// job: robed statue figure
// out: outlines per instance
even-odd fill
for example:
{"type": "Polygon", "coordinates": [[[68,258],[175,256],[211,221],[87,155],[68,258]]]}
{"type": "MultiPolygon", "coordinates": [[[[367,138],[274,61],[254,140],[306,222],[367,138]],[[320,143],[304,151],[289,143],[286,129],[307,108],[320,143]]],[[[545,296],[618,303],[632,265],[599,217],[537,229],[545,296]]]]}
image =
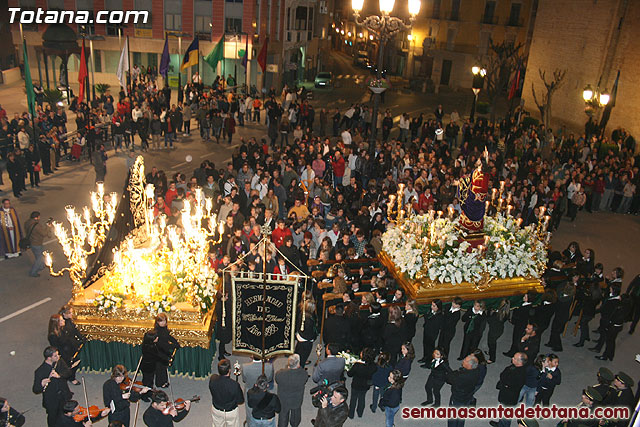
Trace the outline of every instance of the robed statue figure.
{"type": "Polygon", "coordinates": [[[472,234],[482,233],[484,224],[484,218],[486,206],[486,201],[488,189],[488,174],[486,170],[486,165],[481,157],[476,163],[476,167],[471,174],[463,176],[458,182],[458,197],[460,201],[462,212],[460,216],[460,223],[462,227],[467,233],[472,234]]]}

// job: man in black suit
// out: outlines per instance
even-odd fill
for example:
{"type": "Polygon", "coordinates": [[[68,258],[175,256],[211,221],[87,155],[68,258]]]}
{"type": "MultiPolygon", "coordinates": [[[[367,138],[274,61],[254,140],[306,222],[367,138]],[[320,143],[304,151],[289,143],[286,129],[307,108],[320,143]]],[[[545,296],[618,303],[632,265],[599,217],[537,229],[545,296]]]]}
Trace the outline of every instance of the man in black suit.
{"type": "MultiPolygon", "coordinates": [[[[472,355],[468,355],[464,360],[461,368],[455,371],[451,371],[447,376],[447,383],[451,384],[451,395],[449,403],[449,407],[466,407],[470,405],[473,398],[474,389],[480,378],[480,373],[478,369],[478,361],[476,357],[472,355]]],[[[465,423],[465,419],[448,419],[448,427],[463,427],[465,423]]]]}
{"type": "Polygon", "coordinates": [[[335,357],[338,352],[337,345],[330,342],[326,347],[326,358],[317,365],[314,370],[312,376],[312,380],[317,384],[318,384],[326,380],[327,384],[331,384],[342,379],[343,373],[344,373],[345,359],[340,357],[335,357]]]}
{"type": "Polygon", "coordinates": [[[420,367],[427,368],[431,364],[432,354],[443,324],[444,317],[442,313],[442,304],[441,300],[437,299],[431,302],[431,311],[424,316],[423,339],[423,358],[418,361],[423,363],[420,367]]]}
{"type": "MultiPolygon", "coordinates": [[[[526,380],[526,372],[527,354],[520,352],[516,352],[511,360],[511,365],[507,366],[501,373],[497,388],[499,390],[498,401],[504,406],[512,407],[517,405],[520,391],[525,384],[526,380]]],[[[511,423],[511,419],[501,419],[497,422],[493,421],[489,422],[492,426],[509,427],[511,423]]]]}
{"type": "Polygon", "coordinates": [[[238,405],[243,404],[245,400],[242,390],[239,384],[230,378],[230,371],[231,365],[229,359],[221,359],[218,364],[218,374],[214,374],[210,377],[209,388],[212,398],[212,406],[211,410],[213,422],[213,425],[222,425],[226,423],[229,425],[238,425],[239,421],[239,416],[238,405]]]}
{"type": "Polygon", "coordinates": [[[618,334],[622,331],[624,323],[631,311],[631,301],[629,295],[623,295],[620,304],[617,305],[610,317],[608,326],[604,333],[605,337],[605,348],[604,353],[600,356],[596,356],[597,359],[602,360],[607,360],[614,361],[616,341],[618,334]]]}
{"type": "Polygon", "coordinates": [[[529,320],[534,316],[534,312],[532,304],[534,297],[534,292],[529,292],[523,295],[523,302],[521,306],[516,308],[512,311],[510,320],[513,325],[512,342],[510,349],[506,352],[502,353],[506,356],[511,357],[518,351],[520,341],[523,336],[529,320]]]}
{"type": "Polygon", "coordinates": [[[298,354],[294,354],[288,357],[287,368],[279,370],[275,375],[275,380],[278,386],[278,394],[282,408],[278,420],[278,427],[288,427],[286,426],[297,427],[301,422],[301,407],[303,400],[305,389],[305,385],[308,380],[308,376],[306,372],[300,365],[300,358],[298,354]]]}
{"type": "Polygon", "coordinates": [[[458,360],[461,360],[471,353],[473,350],[477,349],[483,334],[487,321],[487,317],[485,314],[485,308],[484,301],[478,301],[476,300],[472,309],[467,311],[462,317],[462,321],[464,322],[464,336],[461,351],[458,360]]]}
{"type": "Polygon", "coordinates": [[[60,355],[57,348],[50,346],[43,351],[44,362],[34,371],[34,382],[31,390],[36,394],[42,393],[42,404],[46,411],[47,415],[47,423],[48,427],[55,427],[63,406],[66,401],[70,400],[73,394],[69,389],[67,381],[71,376],[71,371],[60,355]]]}
{"type": "Polygon", "coordinates": [[[557,355],[553,354],[549,354],[543,364],[543,370],[541,378],[540,378],[535,399],[535,404],[541,404],[544,406],[549,406],[550,399],[554,391],[555,387],[561,383],[561,373],[558,367],[559,363],[559,359],[557,355]]]}
{"type": "MultiPolygon", "coordinates": [[[[627,374],[623,372],[619,372],[615,376],[613,383],[615,390],[613,406],[628,407],[630,415],[632,415],[636,404],[636,400],[634,397],[632,389],[634,382],[632,378],[627,374]]],[[[618,421],[617,426],[623,427],[628,426],[629,418],[618,421]]]]}
{"type": "Polygon", "coordinates": [[[552,318],[555,312],[556,295],[554,291],[548,290],[543,294],[541,303],[535,308],[535,315],[534,313],[535,322],[538,326],[538,336],[542,339],[543,332],[549,327],[552,318]]]}
{"type": "Polygon", "coordinates": [[[457,323],[459,322],[461,315],[460,307],[461,309],[462,299],[459,297],[455,297],[451,304],[451,307],[444,314],[444,318],[439,340],[438,346],[443,349],[448,356],[450,352],[450,345],[455,335],[457,323]]]}
{"type": "Polygon", "coordinates": [[[525,364],[532,364],[539,351],[540,347],[540,338],[537,334],[537,330],[538,328],[536,324],[529,322],[526,327],[523,335],[518,344],[518,351],[525,354],[527,356],[527,360],[525,364]]]}

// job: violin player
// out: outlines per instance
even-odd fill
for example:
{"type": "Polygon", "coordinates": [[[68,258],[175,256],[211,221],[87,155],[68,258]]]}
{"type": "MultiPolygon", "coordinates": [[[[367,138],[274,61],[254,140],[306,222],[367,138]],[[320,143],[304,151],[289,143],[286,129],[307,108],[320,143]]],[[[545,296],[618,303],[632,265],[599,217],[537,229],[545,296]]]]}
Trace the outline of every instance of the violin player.
{"type": "Polygon", "coordinates": [[[120,421],[125,427],[129,427],[130,423],[130,402],[135,402],[139,400],[143,394],[147,393],[151,389],[145,386],[138,392],[132,388],[130,392],[128,387],[123,390],[121,386],[127,377],[128,373],[126,368],[122,365],[117,365],[113,367],[110,378],[103,385],[103,401],[105,406],[111,409],[108,418],[109,422],[116,421],[120,421]]]}
{"type": "Polygon", "coordinates": [[[80,410],[81,409],[77,401],[73,400],[65,402],[59,415],[55,427],[87,427],[92,426],[92,422],[100,419],[107,415],[111,409],[105,408],[95,416],[88,419],[85,417],[78,421],[80,410]]]}
{"type": "Polygon", "coordinates": [[[169,401],[167,394],[163,391],[154,391],[152,395],[152,404],[144,413],[143,418],[145,425],[149,427],[173,427],[173,423],[182,421],[187,415],[190,409],[190,401],[186,401],[185,404],[184,410],[178,411],[169,401]]]}
{"type": "Polygon", "coordinates": [[[64,360],[61,357],[56,347],[50,346],[43,351],[44,362],[34,371],[34,382],[31,390],[36,394],[42,394],[42,404],[46,411],[47,415],[47,423],[48,427],[56,427],[59,414],[61,413],[64,403],[72,397],[73,395],[69,389],[67,381],[71,375],[71,371],[64,360]]]}

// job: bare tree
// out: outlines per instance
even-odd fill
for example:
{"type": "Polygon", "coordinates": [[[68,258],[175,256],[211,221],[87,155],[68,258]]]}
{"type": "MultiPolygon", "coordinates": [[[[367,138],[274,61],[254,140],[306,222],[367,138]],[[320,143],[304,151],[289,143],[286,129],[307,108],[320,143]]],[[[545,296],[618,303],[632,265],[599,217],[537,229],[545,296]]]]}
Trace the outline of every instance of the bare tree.
{"type": "Polygon", "coordinates": [[[491,108],[491,120],[495,120],[495,112],[497,100],[502,96],[506,95],[513,73],[519,68],[524,70],[526,60],[521,51],[523,44],[521,43],[516,44],[512,42],[506,41],[496,44],[490,38],[488,54],[480,60],[487,72],[485,79],[486,83],[486,92],[491,108]]]}
{"type": "Polygon", "coordinates": [[[553,72],[553,76],[551,80],[547,81],[546,76],[546,71],[539,70],[539,75],[545,87],[545,91],[542,94],[539,102],[535,89],[535,86],[532,81],[532,90],[534,101],[540,112],[541,118],[541,123],[542,121],[547,129],[550,125],[551,115],[552,99],[554,92],[562,86],[567,70],[555,69],[553,72]]]}

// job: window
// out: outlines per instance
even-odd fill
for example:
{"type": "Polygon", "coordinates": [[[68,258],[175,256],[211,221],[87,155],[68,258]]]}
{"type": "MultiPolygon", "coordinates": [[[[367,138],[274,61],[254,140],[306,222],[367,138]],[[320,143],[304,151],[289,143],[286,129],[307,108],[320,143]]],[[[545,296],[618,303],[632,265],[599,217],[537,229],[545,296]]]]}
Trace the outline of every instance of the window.
{"type": "Polygon", "coordinates": [[[447,32],[447,42],[446,49],[450,51],[454,50],[455,44],[455,39],[457,34],[457,30],[454,28],[449,28],[447,32]]]}
{"type": "Polygon", "coordinates": [[[65,10],[64,4],[64,0],[48,0],[47,5],[47,9],[50,10],[54,9],[61,10],[65,10]]]}
{"type": "MultiPolygon", "coordinates": [[[[34,0],[20,0],[19,5],[19,7],[23,10],[31,10],[35,12],[36,10],[36,1],[34,0]]],[[[23,24],[22,29],[23,27],[23,31],[39,31],[37,23],[32,23],[30,24],[23,24]]]]}
{"type": "Polygon", "coordinates": [[[297,30],[307,30],[307,7],[301,6],[296,7],[295,18],[294,29],[297,30]]]}
{"type": "Polygon", "coordinates": [[[430,16],[434,19],[439,19],[440,17],[441,0],[433,0],[433,5],[432,16],[430,16]]]}
{"type": "Polygon", "coordinates": [[[488,0],[485,5],[485,8],[483,16],[482,22],[486,24],[494,24],[494,17],[496,2],[491,0],[488,0]]]}
{"type": "Polygon", "coordinates": [[[93,0],[76,0],[76,10],[89,11],[89,22],[91,23],[85,24],[78,24],[78,33],[82,32],[82,27],[86,27],[86,32],[91,35],[95,34],[94,14],[93,7],[93,0]]]}
{"type": "Polygon", "coordinates": [[[242,30],[242,19],[240,18],[225,18],[225,32],[232,33],[240,33],[242,30]]]}
{"type": "Polygon", "coordinates": [[[136,25],[135,23],[135,28],[144,29],[152,29],[152,0],[134,0],[134,9],[140,11],[148,11],[148,16],[147,23],[143,23],[141,18],[139,21],[136,25]]]}
{"type": "Polygon", "coordinates": [[[508,23],[509,26],[519,26],[520,16],[521,9],[522,5],[521,3],[512,3],[511,6],[510,15],[508,23]]]}
{"type": "Polygon", "coordinates": [[[194,18],[195,33],[200,40],[211,40],[211,18],[208,16],[200,16],[196,15],[194,18]]]}
{"type": "Polygon", "coordinates": [[[182,13],[182,0],[165,0],[164,6],[165,18],[165,30],[172,31],[182,31],[182,23],[181,19],[182,13]]]}
{"type": "Polygon", "coordinates": [[[99,50],[95,49],[94,50],[94,59],[93,64],[95,64],[95,69],[94,71],[99,73],[102,72],[101,53],[99,50]]]}
{"type": "MultiPolygon", "coordinates": [[[[113,11],[116,10],[123,11],[122,0],[105,0],[105,10],[113,11]]],[[[118,36],[119,32],[123,26],[122,24],[106,24],[106,34],[109,36],[118,36]]]]}
{"type": "Polygon", "coordinates": [[[314,13],[314,9],[315,8],[312,7],[308,8],[308,23],[309,23],[308,27],[307,39],[308,41],[312,40],[313,36],[313,31],[314,13]]]}
{"type": "Polygon", "coordinates": [[[243,0],[225,0],[226,2],[235,3],[243,3],[243,0]]]}
{"type": "Polygon", "coordinates": [[[460,0],[452,0],[452,7],[451,11],[450,20],[456,21],[459,20],[460,4],[460,0]]]}

